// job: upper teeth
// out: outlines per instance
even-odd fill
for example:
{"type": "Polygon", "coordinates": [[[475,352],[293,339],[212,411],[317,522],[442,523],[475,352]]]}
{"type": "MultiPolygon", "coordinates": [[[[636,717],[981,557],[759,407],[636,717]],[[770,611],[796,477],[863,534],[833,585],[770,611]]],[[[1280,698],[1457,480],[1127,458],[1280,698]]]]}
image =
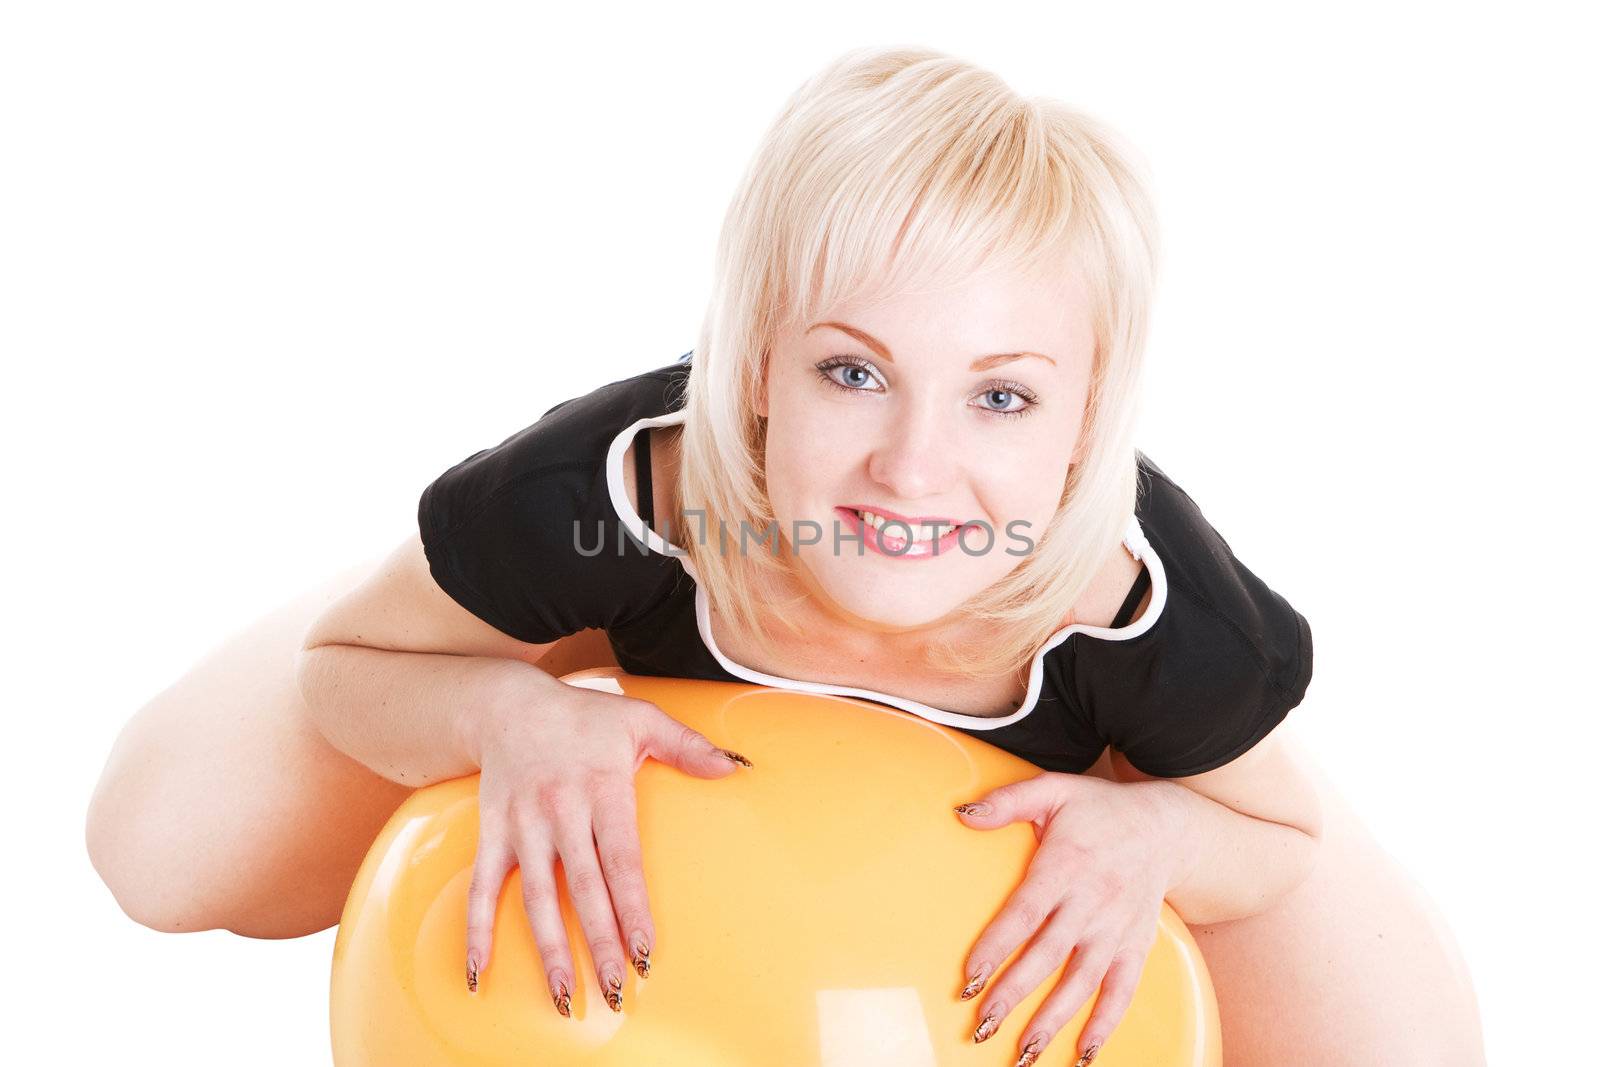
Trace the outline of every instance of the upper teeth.
{"type": "Polygon", "coordinates": [[[935,540],[955,524],[939,521],[923,524],[911,524],[898,520],[892,520],[872,512],[863,510],[861,514],[863,521],[876,529],[880,529],[887,523],[892,521],[898,523],[901,528],[910,526],[910,534],[907,540],[913,544],[921,540],[935,540]]]}

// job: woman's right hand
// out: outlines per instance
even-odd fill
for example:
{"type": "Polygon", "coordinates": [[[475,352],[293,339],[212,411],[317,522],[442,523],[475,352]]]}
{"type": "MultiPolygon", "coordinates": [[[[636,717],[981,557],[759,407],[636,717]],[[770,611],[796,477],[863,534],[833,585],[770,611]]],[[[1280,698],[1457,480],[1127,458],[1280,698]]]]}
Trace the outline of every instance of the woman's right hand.
{"type": "Polygon", "coordinates": [[[556,1009],[567,1017],[575,969],[557,894],[554,864],[559,856],[597,975],[612,1010],[620,1012],[623,975],[629,956],[640,977],[648,976],[655,933],[645,889],[633,777],[649,756],[699,778],[719,778],[751,764],[740,755],[726,751],[649,701],[572,685],[545,675],[536,686],[518,688],[516,697],[483,707],[475,720],[471,746],[480,769],[478,843],[467,911],[467,983],[472,992],[490,959],[497,902],[511,868],[521,867],[523,901],[556,1009]]]}

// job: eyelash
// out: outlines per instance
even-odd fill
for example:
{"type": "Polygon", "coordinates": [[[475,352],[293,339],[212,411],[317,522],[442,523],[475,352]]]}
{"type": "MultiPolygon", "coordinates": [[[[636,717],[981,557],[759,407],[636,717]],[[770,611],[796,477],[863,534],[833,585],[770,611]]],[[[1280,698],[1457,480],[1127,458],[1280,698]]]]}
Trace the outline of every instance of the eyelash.
{"type": "MultiPolygon", "coordinates": [[[[1040,404],[1037,395],[1031,390],[1017,382],[996,380],[986,384],[984,392],[1001,391],[1013,394],[1027,401],[1027,407],[1009,411],[1003,411],[987,408],[982,409],[988,414],[1004,418],[1018,418],[1029,414],[1040,404]]],[[[854,366],[870,371],[872,365],[867,361],[858,357],[835,356],[817,365],[818,377],[824,382],[843,392],[857,394],[871,391],[842,385],[830,376],[829,371],[840,366],[854,366]]]]}

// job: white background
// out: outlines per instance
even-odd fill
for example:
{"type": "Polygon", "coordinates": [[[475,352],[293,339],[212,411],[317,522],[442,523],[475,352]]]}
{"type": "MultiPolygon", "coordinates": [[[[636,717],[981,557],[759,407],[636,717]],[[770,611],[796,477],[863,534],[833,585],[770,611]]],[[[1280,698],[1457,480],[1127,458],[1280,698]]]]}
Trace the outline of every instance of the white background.
{"type": "Polygon", "coordinates": [[[1317,640],[1313,688],[1292,721],[1387,848],[1429,889],[1473,965],[1492,1063],[1572,1061],[1590,1027],[1596,942],[1587,906],[1595,754],[1591,531],[1596,265],[1594,34],[1573,5],[858,5],[608,7],[578,17],[524,5],[56,3],[11,3],[0,20],[0,345],[4,345],[8,726],[7,1003],[56,1062],[327,1063],[326,983],[334,930],[289,942],[154,933],[126,919],[87,861],[82,819],[105,756],[125,720],[227,635],[334,572],[386,550],[413,529],[417,493],[444,468],[520,428],[557,401],[670,360],[694,346],[723,208],[761,133],[798,82],[846,47],[922,43],[980,62],[1024,92],[1066,99],[1120,127],[1151,160],[1166,244],[1141,441],[1253,568],[1310,618],[1317,640]]]}

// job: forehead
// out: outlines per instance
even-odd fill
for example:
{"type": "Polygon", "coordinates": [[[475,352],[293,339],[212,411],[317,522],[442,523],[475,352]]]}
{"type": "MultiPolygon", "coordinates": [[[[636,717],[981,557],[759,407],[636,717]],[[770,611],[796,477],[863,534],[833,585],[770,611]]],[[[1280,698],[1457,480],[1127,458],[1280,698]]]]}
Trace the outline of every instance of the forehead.
{"type": "MultiPolygon", "coordinates": [[[[1093,309],[1087,280],[1070,263],[1058,262],[1030,269],[998,268],[961,276],[889,284],[880,282],[855,290],[818,311],[805,322],[789,323],[790,332],[805,336],[818,322],[843,322],[869,333],[893,347],[896,340],[920,347],[935,343],[978,352],[1009,350],[1072,351],[1093,343],[1093,309]]],[[[834,335],[832,330],[816,330],[811,335],[834,335]]]]}

